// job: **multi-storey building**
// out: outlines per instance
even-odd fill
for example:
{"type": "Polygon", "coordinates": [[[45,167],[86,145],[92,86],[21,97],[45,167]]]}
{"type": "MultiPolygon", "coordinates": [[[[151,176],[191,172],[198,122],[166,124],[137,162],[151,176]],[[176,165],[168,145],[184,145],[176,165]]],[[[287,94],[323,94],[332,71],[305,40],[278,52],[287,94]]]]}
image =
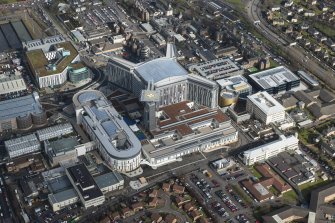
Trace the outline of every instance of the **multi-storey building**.
{"type": "Polygon", "coordinates": [[[238,141],[238,131],[232,126],[231,121],[220,109],[211,109],[189,101],[186,101],[163,107],[161,107],[157,113],[157,128],[151,130],[153,138],[142,143],[144,156],[148,162],[147,164],[153,166],[159,166],[174,162],[186,155],[195,152],[209,151],[225,147],[225,145],[238,141]]]}
{"type": "Polygon", "coordinates": [[[96,145],[102,157],[111,168],[121,172],[127,172],[135,170],[139,167],[141,159],[141,144],[139,140],[116,110],[110,104],[103,94],[101,92],[93,90],[85,90],[87,91],[82,91],[73,96],[73,100],[76,111],[77,123],[82,125],[85,130],[96,143],[96,145]]]}
{"type": "Polygon", "coordinates": [[[60,42],[53,45],[47,44],[47,47],[43,45],[37,46],[26,52],[27,61],[29,65],[31,71],[36,80],[40,88],[51,87],[60,85],[64,84],[67,80],[68,66],[79,61],[79,55],[77,51],[73,45],[69,42],[60,42]]]}
{"type": "Polygon", "coordinates": [[[298,147],[298,139],[294,136],[285,137],[284,135],[280,135],[279,139],[275,141],[265,144],[249,150],[245,151],[242,156],[242,159],[245,165],[252,165],[257,162],[261,162],[266,160],[282,152],[290,150],[296,150],[298,147]]]}
{"type": "Polygon", "coordinates": [[[177,103],[182,101],[189,100],[208,107],[215,108],[218,104],[218,92],[219,88],[217,84],[212,81],[197,75],[190,74],[173,58],[164,57],[137,64],[132,63],[123,59],[114,57],[109,62],[107,69],[108,78],[112,86],[129,90],[139,97],[141,96],[142,90],[147,89],[148,85],[152,84],[155,90],[159,91],[159,100],[156,104],[158,107],[177,103]]]}
{"type": "Polygon", "coordinates": [[[279,67],[274,68],[263,71],[253,74],[249,75],[250,83],[258,90],[262,91],[266,91],[271,94],[277,94],[283,92],[289,91],[294,88],[299,86],[300,84],[300,79],[292,72],[287,68],[283,66],[279,66],[279,67]]]}
{"type": "Polygon", "coordinates": [[[285,108],[276,100],[268,93],[266,91],[262,92],[259,92],[255,94],[251,95],[247,97],[247,111],[262,122],[267,125],[271,123],[280,122],[281,122],[286,119],[285,118],[285,108]]]}
{"type": "Polygon", "coordinates": [[[98,206],[104,203],[105,199],[105,198],[102,192],[99,188],[91,174],[89,172],[87,168],[84,164],[77,164],[77,165],[66,168],[66,174],[78,195],[81,202],[84,206],[86,208],[88,208],[94,206],[98,206]]]}

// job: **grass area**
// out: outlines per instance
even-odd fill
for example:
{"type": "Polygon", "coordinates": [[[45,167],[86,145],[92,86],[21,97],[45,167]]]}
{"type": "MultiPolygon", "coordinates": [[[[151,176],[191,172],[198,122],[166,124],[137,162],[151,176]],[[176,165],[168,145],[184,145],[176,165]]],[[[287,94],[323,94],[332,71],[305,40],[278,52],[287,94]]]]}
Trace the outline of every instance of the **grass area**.
{"type": "Polygon", "coordinates": [[[313,190],[328,183],[329,181],[327,180],[325,181],[321,179],[316,180],[315,182],[311,182],[300,185],[299,188],[300,189],[302,193],[305,198],[308,198],[312,190],[313,190]]]}
{"type": "Polygon", "coordinates": [[[314,24],[313,22],[313,27],[319,30],[325,34],[327,36],[333,38],[335,37],[335,30],[334,26],[330,25],[320,22],[315,22],[314,24]]]}
{"type": "Polygon", "coordinates": [[[298,133],[299,138],[303,144],[308,144],[313,143],[313,139],[317,137],[318,136],[315,132],[310,129],[307,129],[303,128],[299,130],[298,133]]]}
{"type": "Polygon", "coordinates": [[[298,202],[298,197],[294,190],[291,190],[282,194],[282,197],[285,203],[293,204],[297,204],[298,202]]]}
{"type": "Polygon", "coordinates": [[[279,63],[274,60],[271,58],[270,59],[270,67],[273,68],[279,66],[279,63]]]}
{"type": "Polygon", "coordinates": [[[247,70],[251,73],[259,72],[258,71],[258,69],[256,67],[252,67],[247,70]]]}
{"type": "Polygon", "coordinates": [[[0,5],[3,4],[9,4],[14,3],[19,1],[16,0],[0,0],[0,5]]]}
{"type": "Polygon", "coordinates": [[[273,195],[278,196],[279,193],[278,192],[273,186],[270,186],[269,190],[273,195]]]}
{"type": "Polygon", "coordinates": [[[250,170],[251,170],[252,173],[256,178],[260,179],[262,176],[255,168],[253,165],[250,170]]]}
{"type": "Polygon", "coordinates": [[[239,12],[245,11],[246,4],[242,1],[244,0],[225,0],[225,2],[227,2],[229,4],[233,5],[237,11],[241,11],[239,12]]]}
{"type": "Polygon", "coordinates": [[[231,185],[232,188],[234,192],[240,196],[245,202],[246,204],[251,205],[253,202],[251,198],[244,192],[242,188],[241,188],[237,185],[231,185]]]}

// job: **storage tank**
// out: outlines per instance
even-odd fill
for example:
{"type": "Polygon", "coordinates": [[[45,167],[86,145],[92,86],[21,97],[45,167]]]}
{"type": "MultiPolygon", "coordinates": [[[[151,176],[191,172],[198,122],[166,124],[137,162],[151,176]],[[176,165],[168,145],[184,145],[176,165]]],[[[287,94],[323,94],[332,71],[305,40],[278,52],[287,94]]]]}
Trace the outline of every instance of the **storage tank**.
{"type": "Polygon", "coordinates": [[[16,118],[17,124],[18,129],[21,129],[22,130],[31,128],[33,123],[32,122],[32,118],[30,114],[27,114],[27,115],[19,117],[16,118]]]}

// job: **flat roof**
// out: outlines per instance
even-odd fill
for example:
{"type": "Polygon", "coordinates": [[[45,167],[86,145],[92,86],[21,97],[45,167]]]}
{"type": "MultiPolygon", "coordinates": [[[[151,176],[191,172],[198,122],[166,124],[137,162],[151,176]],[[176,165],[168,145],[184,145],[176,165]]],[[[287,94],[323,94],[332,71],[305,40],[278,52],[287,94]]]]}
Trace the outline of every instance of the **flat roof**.
{"type": "Polygon", "coordinates": [[[155,59],[138,65],[135,69],[135,73],[139,75],[140,75],[141,78],[147,82],[153,81],[155,83],[168,78],[180,76],[187,76],[188,74],[187,70],[184,69],[175,59],[171,58],[166,58],[162,57],[162,58],[155,59]]]}
{"type": "Polygon", "coordinates": [[[68,66],[69,66],[78,54],[77,50],[74,47],[71,42],[61,42],[56,44],[56,45],[69,51],[70,55],[63,57],[60,61],[56,66],[57,70],[52,70],[46,68],[50,64],[45,55],[45,52],[41,49],[32,50],[27,52],[26,53],[27,58],[32,69],[35,73],[35,75],[37,74],[41,77],[56,74],[61,72],[68,66]]]}
{"type": "Polygon", "coordinates": [[[9,76],[6,76],[2,78],[2,76],[0,76],[0,94],[4,94],[12,92],[21,91],[27,89],[25,82],[21,75],[13,75],[9,76]]]}
{"type": "Polygon", "coordinates": [[[55,204],[56,203],[62,202],[71,199],[78,198],[76,191],[72,188],[66,190],[58,192],[59,193],[49,194],[48,196],[51,201],[55,204]]]}
{"type": "Polygon", "coordinates": [[[85,201],[93,199],[104,195],[102,193],[101,191],[95,182],[92,176],[89,172],[85,165],[81,163],[74,166],[68,167],[67,170],[69,174],[77,188],[80,193],[84,199],[85,201]]]}
{"type": "Polygon", "coordinates": [[[215,59],[205,62],[203,62],[190,66],[189,70],[194,70],[202,76],[204,77],[213,76],[220,76],[242,70],[242,68],[238,66],[235,62],[228,58],[218,58],[220,59],[215,59]]]}
{"type": "Polygon", "coordinates": [[[18,117],[22,117],[27,115],[28,114],[38,114],[42,112],[43,112],[42,106],[38,100],[38,94],[34,92],[33,94],[28,95],[12,99],[1,101],[0,102],[0,120],[6,120],[18,117]]]}
{"type": "Polygon", "coordinates": [[[265,91],[263,92],[259,92],[252,95],[247,96],[250,101],[256,106],[260,109],[266,114],[269,115],[283,111],[285,111],[285,108],[275,99],[267,92],[265,91]]]}
{"type": "Polygon", "coordinates": [[[280,66],[274,68],[263,71],[253,74],[252,73],[249,77],[263,89],[267,89],[280,86],[280,85],[299,80],[299,79],[294,73],[284,66],[280,66]]]}
{"type": "Polygon", "coordinates": [[[76,137],[72,137],[68,138],[61,138],[54,141],[49,142],[49,148],[52,148],[53,155],[56,156],[58,155],[56,154],[63,153],[70,151],[75,149],[73,148],[79,144],[76,137]]]}
{"type": "Polygon", "coordinates": [[[111,172],[95,177],[94,178],[94,179],[100,189],[117,184],[118,184],[122,181],[124,181],[123,177],[117,172],[111,172]]]}

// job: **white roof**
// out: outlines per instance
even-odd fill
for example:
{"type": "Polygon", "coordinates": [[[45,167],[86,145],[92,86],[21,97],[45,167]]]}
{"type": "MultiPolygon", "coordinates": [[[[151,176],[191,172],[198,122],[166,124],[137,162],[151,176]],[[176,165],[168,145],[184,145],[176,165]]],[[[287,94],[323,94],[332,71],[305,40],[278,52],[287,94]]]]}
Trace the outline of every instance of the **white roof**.
{"type": "Polygon", "coordinates": [[[264,89],[267,89],[272,87],[276,87],[283,84],[294,81],[299,80],[299,78],[291,71],[287,68],[283,66],[279,66],[271,69],[252,74],[249,77],[255,81],[258,85],[264,89]]]}
{"type": "Polygon", "coordinates": [[[275,141],[250,149],[244,152],[244,156],[247,157],[251,158],[260,156],[262,154],[266,153],[270,153],[276,150],[280,150],[281,148],[288,147],[290,146],[298,143],[298,139],[294,136],[285,137],[284,135],[281,135],[279,139],[275,141]]]}
{"type": "Polygon", "coordinates": [[[12,76],[0,78],[0,95],[2,94],[6,94],[8,93],[22,91],[26,89],[26,85],[21,75],[12,75],[12,76]]]}
{"type": "Polygon", "coordinates": [[[267,92],[265,91],[263,92],[259,92],[252,95],[249,95],[248,98],[254,105],[261,109],[264,113],[268,115],[280,112],[285,110],[285,108],[276,100],[267,92]]]}
{"type": "Polygon", "coordinates": [[[162,57],[164,58],[160,58],[149,61],[141,64],[135,68],[135,72],[143,79],[147,82],[153,81],[155,83],[159,82],[159,81],[173,77],[183,76],[187,76],[188,74],[187,70],[184,69],[175,59],[162,57]]]}

